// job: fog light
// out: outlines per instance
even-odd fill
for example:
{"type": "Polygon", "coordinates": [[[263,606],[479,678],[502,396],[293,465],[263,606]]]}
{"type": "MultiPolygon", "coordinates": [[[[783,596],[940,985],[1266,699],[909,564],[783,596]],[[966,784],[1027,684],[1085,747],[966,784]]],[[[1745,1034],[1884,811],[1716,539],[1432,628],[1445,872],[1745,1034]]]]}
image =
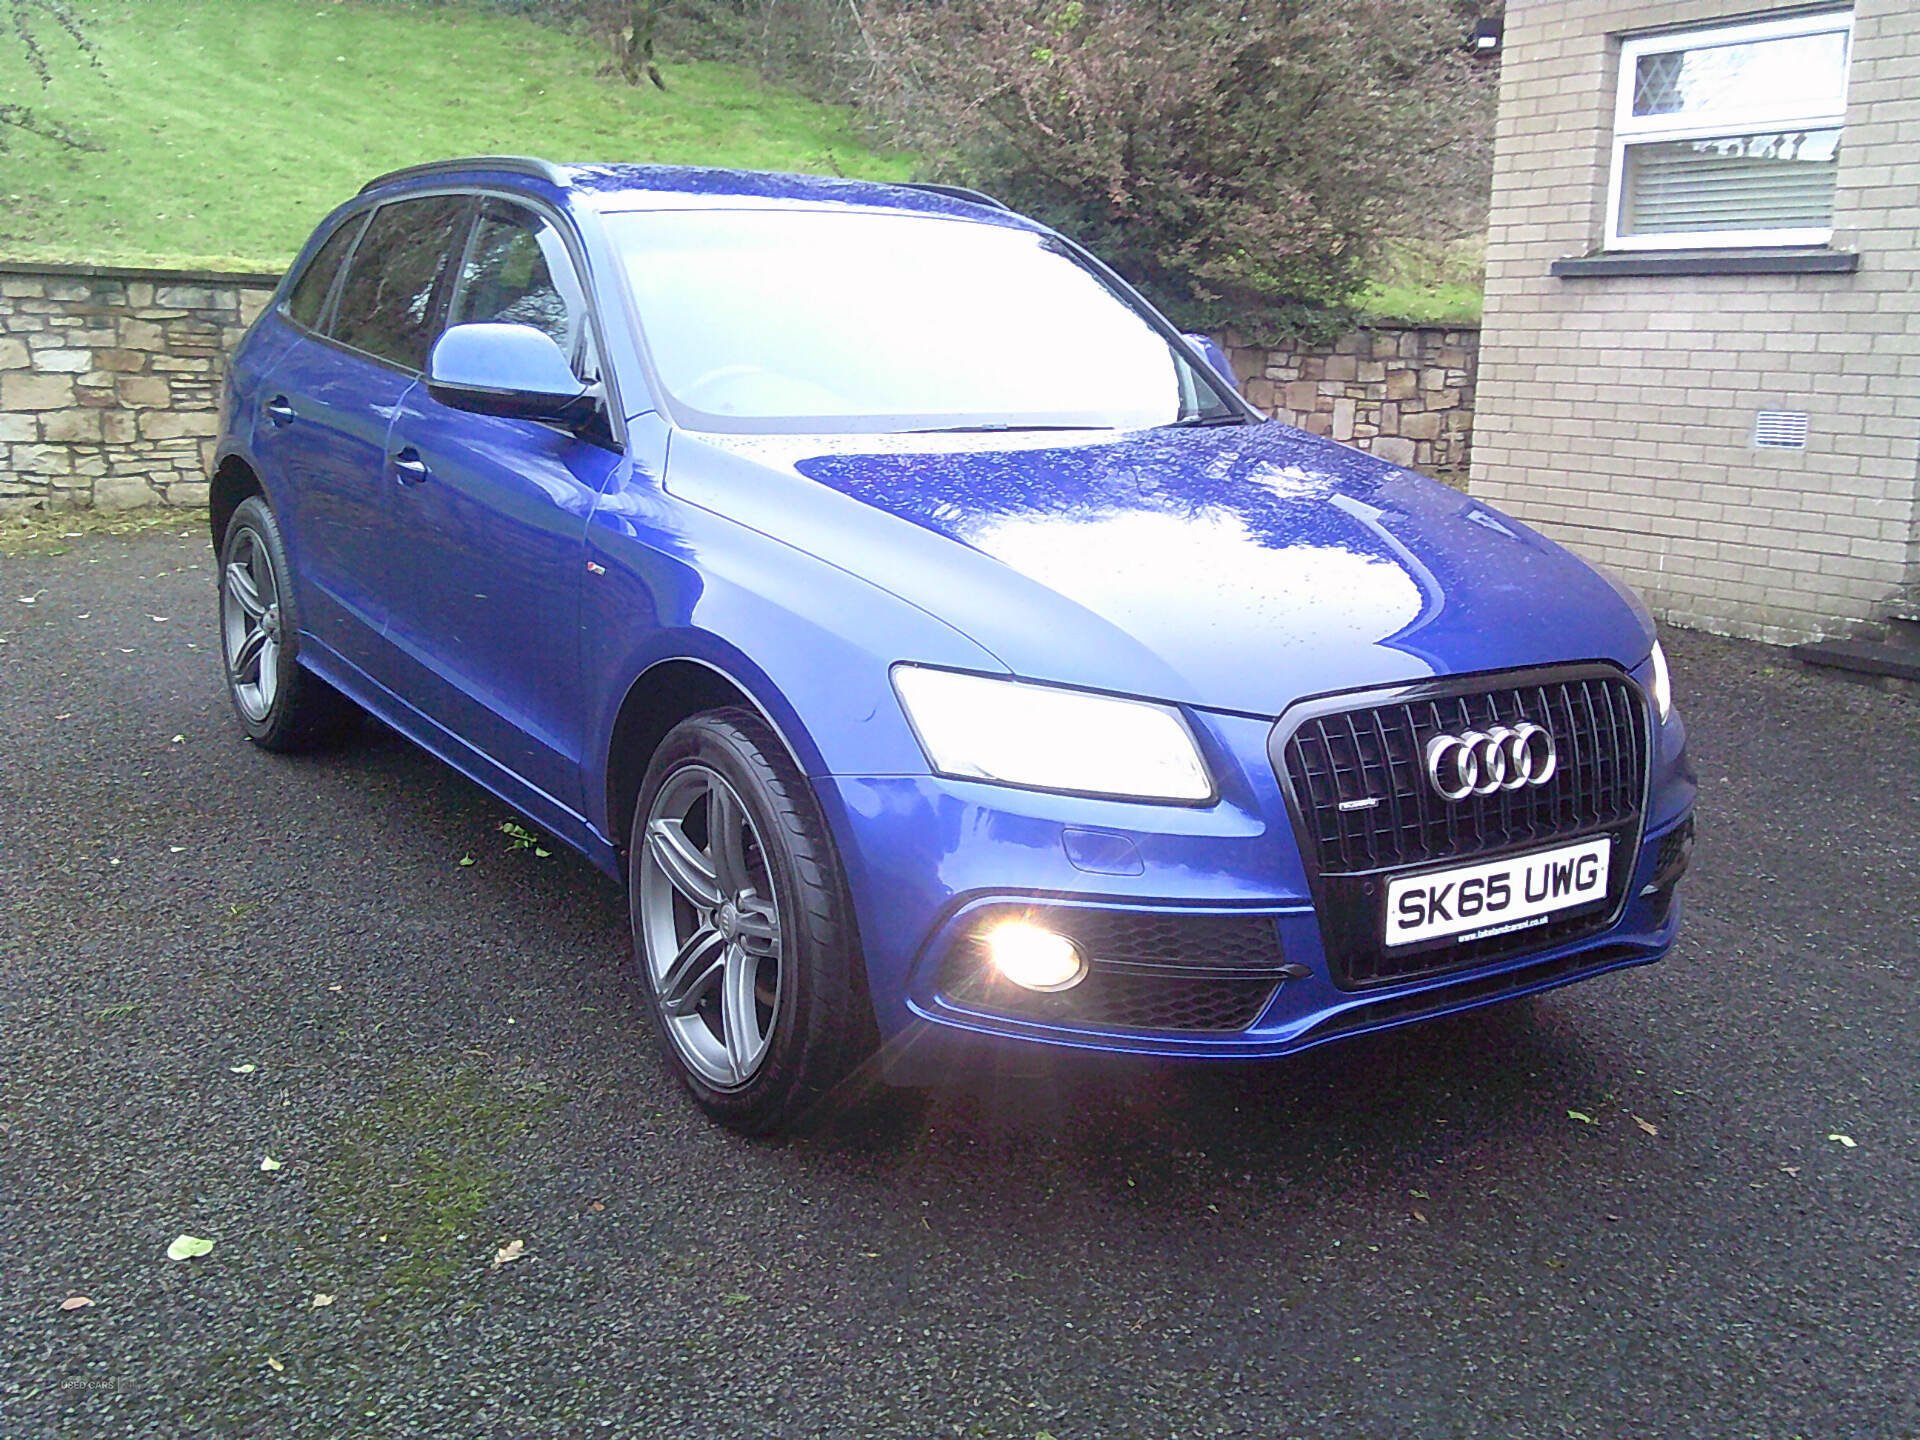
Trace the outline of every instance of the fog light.
{"type": "Polygon", "coordinates": [[[989,930],[984,937],[987,953],[995,969],[1009,982],[1029,990],[1047,992],[1066,990],[1078,984],[1086,976],[1086,964],[1077,946],[1066,937],[1026,921],[1008,921],[989,930]]]}

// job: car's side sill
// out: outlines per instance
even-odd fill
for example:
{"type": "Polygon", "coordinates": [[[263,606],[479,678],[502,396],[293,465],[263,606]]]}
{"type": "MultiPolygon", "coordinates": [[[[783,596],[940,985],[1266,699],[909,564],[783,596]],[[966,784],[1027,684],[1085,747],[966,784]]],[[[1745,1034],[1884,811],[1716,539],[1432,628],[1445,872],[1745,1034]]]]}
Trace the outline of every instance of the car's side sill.
{"type": "Polygon", "coordinates": [[[299,661],[396,731],[547,830],[616,881],[624,881],[620,856],[610,841],[574,810],[526,781],[421,712],[304,630],[300,637],[299,661]]]}

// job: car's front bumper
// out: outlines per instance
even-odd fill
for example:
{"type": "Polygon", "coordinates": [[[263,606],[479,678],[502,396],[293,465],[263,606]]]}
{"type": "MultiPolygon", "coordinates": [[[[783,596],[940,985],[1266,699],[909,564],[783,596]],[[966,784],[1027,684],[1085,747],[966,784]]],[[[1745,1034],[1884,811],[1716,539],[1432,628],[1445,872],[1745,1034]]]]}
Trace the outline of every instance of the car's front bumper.
{"type": "Polygon", "coordinates": [[[1494,961],[1361,990],[1340,987],[1329,965],[1306,871],[1267,748],[1273,722],[1212,714],[1196,717],[1223,793],[1211,807],[1192,808],[1054,795],[931,776],[827,779],[820,787],[843,852],[861,930],[870,993],[887,1051],[943,1057],[922,1068],[938,1071],[948,1054],[1038,1046],[1184,1058],[1257,1058],[1283,1055],[1334,1038],[1481,1005],[1660,958],[1674,940],[1678,911],[1671,887],[1648,895],[1663,840],[1690,819],[1694,789],[1678,719],[1656,728],[1646,812],[1621,913],[1605,929],[1570,943],[1510,954],[1494,961]],[[1115,1025],[1005,1013],[953,983],[957,948],[982,910],[1021,907],[1090,909],[1145,925],[1228,916],[1270,927],[1286,966],[1244,1024],[1195,1028],[1156,1023],[1115,1025]]]}

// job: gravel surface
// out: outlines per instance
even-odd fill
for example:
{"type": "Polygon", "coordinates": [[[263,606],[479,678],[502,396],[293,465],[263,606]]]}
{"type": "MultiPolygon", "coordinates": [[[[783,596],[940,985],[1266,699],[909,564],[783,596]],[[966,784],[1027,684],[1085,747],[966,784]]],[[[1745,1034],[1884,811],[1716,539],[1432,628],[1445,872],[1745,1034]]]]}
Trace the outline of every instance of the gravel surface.
{"type": "Polygon", "coordinates": [[[625,973],[622,897],[577,858],[511,849],[501,803],[380,729],[327,756],[284,760],[246,746],[225,707],[214,646],[211,555],[199,532],[82,539],[66,552],[0,560],[0,1436],[924,1437],[1879,1436],[1920,1435],[1920,1176],[1916,1166],[1920,703],[1803,671],[1769,648],[1675,633],[1669,645],[1702,779],[1701,835],[1683,940],[1669,961],[1494,1010],[1255,1068],[1079,1072],[902,1098],[875,1091],[785,1143],[748,1143],[708,1126],[668,1079],[625,973]],[[214,1242],[199,1259],[165,1258],[181,1234],[214,1242]]]}

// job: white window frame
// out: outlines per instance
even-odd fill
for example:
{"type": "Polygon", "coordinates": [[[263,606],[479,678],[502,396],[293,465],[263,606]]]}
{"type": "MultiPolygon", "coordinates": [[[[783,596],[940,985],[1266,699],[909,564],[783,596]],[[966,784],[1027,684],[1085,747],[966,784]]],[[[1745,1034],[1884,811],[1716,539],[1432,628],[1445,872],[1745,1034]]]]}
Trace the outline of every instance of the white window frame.
{"type": "Polygon", "coordinates": [[[1730,25],[1636,37],[1622,42],[1605,223],[1606,250],[1663,250],[1824,245],[1832,239],[1832,224],[1819,228],[1704,231],[1625,235],[1618,231],[1628,144],[1648,141],[1697,139],[1791,127],[1844,129],[1846,75],[1838,111],[1805,105],[1761,107],[1717,114],[1705,123],[1676,124],[1669,116],[1634,116],[1633,105],[1639,60],[1643,55],[1843,31],[1847,38],[1847,71],[1852,66],[1853,11],[1847,8],[1767,22],[1730,25]]]}

